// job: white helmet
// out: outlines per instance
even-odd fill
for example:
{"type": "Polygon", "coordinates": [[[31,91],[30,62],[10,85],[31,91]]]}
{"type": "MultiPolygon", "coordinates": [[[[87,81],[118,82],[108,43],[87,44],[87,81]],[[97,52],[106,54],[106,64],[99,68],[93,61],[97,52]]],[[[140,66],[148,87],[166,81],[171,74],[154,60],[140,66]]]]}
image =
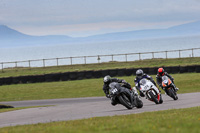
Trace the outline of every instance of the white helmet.
{"type": "Polygon", "coordinates": [[[143,70],[139,69],[136,71],[136,78],[137,76],[140,80],[141,79],[144,73],[143,70]]]}
{"type": "Polygon", "coordinates": [[[110,82],[111,78],[108,74],[107,76],[104,77],[104,83],[106,83],[110,82]]]}

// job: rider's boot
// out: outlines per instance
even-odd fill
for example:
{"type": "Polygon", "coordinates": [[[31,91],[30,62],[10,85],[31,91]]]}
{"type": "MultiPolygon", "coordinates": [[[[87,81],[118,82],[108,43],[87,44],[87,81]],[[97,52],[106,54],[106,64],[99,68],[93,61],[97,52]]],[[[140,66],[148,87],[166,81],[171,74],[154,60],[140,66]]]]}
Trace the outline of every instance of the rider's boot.
{"type": "Polygon", "coordinates": [[[117,105],[117,103],[112,97],[111,99],[111,103],[113,106],[117,105]]]}
{"type": "Polygon", "coordinates": [[[160,92],[160,98],[159,103],[162,104],[163,102],[162,96],[160,92]]]}

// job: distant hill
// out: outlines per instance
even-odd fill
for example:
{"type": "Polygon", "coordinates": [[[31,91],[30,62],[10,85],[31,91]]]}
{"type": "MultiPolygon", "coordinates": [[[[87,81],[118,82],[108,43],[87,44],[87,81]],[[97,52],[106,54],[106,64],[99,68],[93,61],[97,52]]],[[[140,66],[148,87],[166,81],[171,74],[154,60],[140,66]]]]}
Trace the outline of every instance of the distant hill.
{"type": "Polygon", "coordinates": [[[92,36],[85,38],[85,40],[92,41],[102,41],[102,40],[106,41],[110,41],[115,40],[115,41],[120,40],[131,40],[144,39],[161,38],[173,37],[188,36],[200,35],[200,21],[196,21],[196,22],[189,23],[176,26],[171,27],[167,29],[154,29],[142,30],[123,32],[111,33],[99,35],[92,36]]]}
{"type": "Polygon", "coordinates": [[[44,45],[62,44],[68,42],[69,42],[73,39],[71,37],[62,35],[57,35],[39,36],[32,36],[21,33],[4,25],[0,25],[0,46],[3,47],[22,46],[27,46],[44,45]]]}
{"type": "Polygon", "coordinates": [[[130,40],[144,39],[161,38],[172,37],[189,36],[200,35],[200,20],[195,22],[190,23],[174,26],[167,29],[156,29],[140,30],[134,31],[120,32],[97,35],[86,37],[81,37],[73,38],[68,36],[62,35],[58,35],[38,36],[32,36],[21,33],[4,25],[0,25],[0,46],[3,47],[8,47],[25,46],[46,45],[62,44],[77,43],[99,42],[115,41],[130,40]]]}

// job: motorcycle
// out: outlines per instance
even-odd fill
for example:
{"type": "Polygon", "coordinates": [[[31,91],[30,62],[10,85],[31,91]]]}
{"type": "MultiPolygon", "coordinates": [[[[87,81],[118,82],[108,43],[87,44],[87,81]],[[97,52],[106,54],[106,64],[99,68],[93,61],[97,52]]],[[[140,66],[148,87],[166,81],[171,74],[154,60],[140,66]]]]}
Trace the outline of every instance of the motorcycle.
{"type": "Polygon", "coordinates": [[[146,99],[147,99],[156,103],[157,104],[162,104],[163,102],[162,97],[157,87],[150,81],[146,79],[142,79],[139,83],[140,83],[140,88],[141,86],[140,91],[145,95],[146,99]]]}
{"type": "Polygon", "coordinates": [[[173,83],[167,76],[163,76],[162,79],[162,86],[168,96],[169,96],[175,100],[179,99],[178,98],[177,94],[175,90],[175,87],[173,83]]]}
{"type": "Polygon", "coordinates": [[[131,87],[129,83],[122,83],[122,84],[115,82],[113,82],[109,85],[110,89],[109,89],[111,100],[112,100],[119,104],[121,104],[127,108],[128,109],[132,109],[133,107],[142,108],[143,104],[143,103],[139,98],[139,97],[137,98],[136,94],[132,94],[134,93],[129,89],[131,87]]]}

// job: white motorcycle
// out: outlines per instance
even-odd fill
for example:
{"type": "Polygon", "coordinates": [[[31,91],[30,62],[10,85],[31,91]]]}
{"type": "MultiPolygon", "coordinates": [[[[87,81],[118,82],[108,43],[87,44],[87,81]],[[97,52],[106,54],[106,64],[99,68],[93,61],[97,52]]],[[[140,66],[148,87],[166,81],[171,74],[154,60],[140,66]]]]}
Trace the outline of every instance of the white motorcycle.
{"type": "Polygon", "coordinates": [[[163,103],[162,97],[157,87],[150,81],[146,79],[142,79],[139,83],[141,88],[140,87],[140,91],[144,94],[147,99],[156,103],[156,104],[163,103]]]}

